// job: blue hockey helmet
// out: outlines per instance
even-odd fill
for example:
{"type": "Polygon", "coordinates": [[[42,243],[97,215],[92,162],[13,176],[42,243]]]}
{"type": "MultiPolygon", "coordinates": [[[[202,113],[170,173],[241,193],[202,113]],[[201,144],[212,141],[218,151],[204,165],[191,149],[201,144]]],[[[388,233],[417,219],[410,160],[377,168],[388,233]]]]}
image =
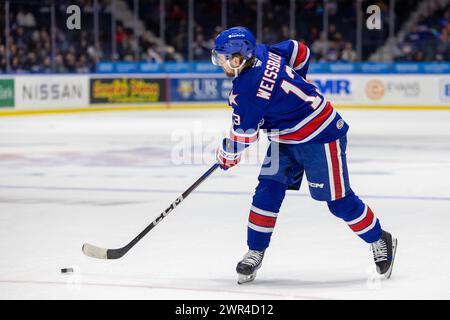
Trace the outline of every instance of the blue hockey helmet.
{"type": "Polygon", "coordinates": [[[216,37],[213,49],[212,50],[212,62],[216,65],[220,65],[219,59],[219,55],[224,55],[225,60],[229,60],[233,54],[240,54],[243,56],[244,60],[248,60],[254,56],[254,52],[256,47],[256,41],[251,31],[244,27],[233,27],[222,32],[216,37]]]}

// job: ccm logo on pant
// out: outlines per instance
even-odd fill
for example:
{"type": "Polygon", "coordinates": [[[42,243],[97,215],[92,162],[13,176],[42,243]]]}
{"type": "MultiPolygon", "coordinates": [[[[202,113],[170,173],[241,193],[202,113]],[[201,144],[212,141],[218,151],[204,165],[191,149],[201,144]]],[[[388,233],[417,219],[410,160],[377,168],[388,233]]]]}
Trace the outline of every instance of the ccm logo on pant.
{"type": "Polygon", "coordinates": [[[309,182],[309,186],[313,188],[319,188],[323,189],[324,188],[324,184],[322,183],[317,183],[309,182]]]}

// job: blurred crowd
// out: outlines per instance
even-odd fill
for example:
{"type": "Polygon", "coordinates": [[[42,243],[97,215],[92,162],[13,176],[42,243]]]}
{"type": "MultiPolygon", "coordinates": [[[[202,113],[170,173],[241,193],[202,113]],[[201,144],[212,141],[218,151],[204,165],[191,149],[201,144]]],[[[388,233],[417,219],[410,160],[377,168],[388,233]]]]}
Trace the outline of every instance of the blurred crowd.
{"type": "MultiPolygon", "coordinates": [[[[56,7],[55,49],[53,53],[50,20],[50,6],[33,0],[10,6],[9,37],[0,36],[0,71],[5,72],[7,67],[6,40],[9,45],[9,63],[11,72],[68,73],[79,73],[94,72],[96,63],[101,60],[162,62],[167,61],[187,61],[190,47],[193,60],[206,61],[210,59],[210,52],[217,34],[222,31],[221,0],[195,1],[194,12],[194,34],[190,45],[188,35],[188,1],[178,0],[166,0],[166,27],[164,39],[159,38],[159,0],[139,0],[139,17],[146,29],[137,39],[132,27],[124,25],[123,21],[117,21],[114,35],[111,26],[111,0],[98,0],[99,10],[99,40],[97,45],[94,40],[93,0],[58,1],[56,7]],[[83,26],[81,30],[67,30],[65,24],[67,15],[65,11],[69,4],[78,4],[81,8],[83,26]]],[[[327,0],[328,30],[323,32],[324,0],[297,0],[295,30],[289,30],[289,0],[265,0],[263,4],[263,12],[261,41],[270,44],[294,37],[303,41],[310,47],[313,61],[328,62],[354,62],[358,60],[356,49],[356,9],[354,0],[327,0]]],[[[450,61],[450,8],[446,7],[421,20],[419,24],[414,24],[402,41],[395,46],[394,57],[396,61],[450,61]]],[[[257,33],[256,0],[227,0],[227,26],[244,25],[257,33]]],[[[378,32],[364,31],[362,60],[367,60],[374,51],[386,42],[388,35],[388,27],[378,32]]],[[[408,19],[409,13],[414,10],[416,1],[408,0],[397,0],[398,6],[396,13],[396,31],[408,19]]],[[[377,0],[385,22],[389,20],[387,0],[377,0]]],[[[0,31],[4,36],[5,15],[4,6],[0,6],[0,31]]],[[[133,10],[134,0],[127,0],[128,7],[133,10]]]]}
{"type": "MultiPolygon", "coordinates": [[[[267,0],[263,4],[263,24],[261,39],[263,43],[271,44],[295,37],[305,42],[313,52],[312,58],[317,61],[356,61],[357,57],[354,47],[354,26],[356,21],[353,2],[349,0],[339,1],[329,0],[328,5],[329,19],[330,23],[328,33],[320,32],[323,28],[323,15],[324,9],[322,0],[309,0],[297,1],[296,12],[296,28],[294,36],[289,29],[289,1],[267,0]]],[[[211,24],[211,21],[221,22],[221,0],[213,0],[196,4],[193,44],[191,44],[194,60],[208,60],[215,38],[219,32],[223,30],[221,26],[216,24],[211,24]]],[[[168,22],[171,30],[170,34],[177,35],[166,40],[185,57],[188,53],[187,38],[187,6],[186,1],[171,0],[172,6],[168,14],[168,22]]],[[[239,25],[246,26],[256,34],[256,0],[227,0],[227,26],[239,25]]]]}
{"type": "MultiPolygon", "coordinates": [[[[324,0],[298,0],[295,10],[296,16],[294,35],[289,29],[289,20],[290,0],[264,0],[263,5],[262,33],[261,38],[263,43],[271,44],[294,37],[303,41],[309,46],[312,52],[312,61],[329,62],[354,62],[358,60],[356,49],[356,37],[357,9],[355,0],[327,0],[328,24],[327,32],[323,31],[324,0]]],[[[395,46],[393,55],[396,61],[450,61],[449,35],[450,8],[447,6],[412,26],[409,34],[395,46]]],[[[194,60],[208,60],[215,37],[222,29],[217,23],[211,25],[211,21],[221,21],[221,0],[211,0],[209,1],[195,1],[195,11],[194,38],[191,44],[194,60]]],[[[170,36],[165,40],[187,59],[188,54],[187,15],[188,10],[187,1],[175,0],[167,0],[169,4],[167,16],[170,36]]],[[[362,0],[363,9],[375,3],[381,10],[382,30],[369,30],[363,27],[361,60],[366,62],[376,50],[385,44],[389,36],[390,11],[389,0],[362,0]]],[[[256,33],[256,13],[257,9],[255,0],[227,0],[227,26],[241,25],[246,26],[256,33]]],[[[396,0],[394,29],[398,31],[418,7],[421,1],[413,0],[396,0]]]]}
{"type": "Polygon", "coordinates": [[[410,29],[403,42],[396,47],[395,58],[398,61],[450,61],[450,6],[436,12],[431,16],[423,19],[417,24],[413,25],[410,29]]]}
{"type": "MultiPolygon", "coordinates": [[[[52,53],[52,41],[50,24],[51,18],[50,7],[44,4],[40,5],[33,3],[29,5],[20,2],[16,5],[12,2],[9,18],[9,35],[7,39],[9,48],[10,71],[16,73],[48,73],[52,72],[63,73],[84,73],[94,70],[96,57],[100,52],[94,47],[92,34],[85,30],[77,32],[71,32],[66,29],[64,19],[67,6],[63,1],[56,6],[55,19],[57,27],[55,31],[55,49],[52,53]]],[[[7,64],[5,37],[0,37],[0,70],[5,71],[7,64]]],[[[1,7],[0,18],[1,30],[4,31],[5,17],[4,6],[1,7]]],[[[81,1],[78,3],[86,12],[93,11],[88,5],[88,1],[81,1]]]]}

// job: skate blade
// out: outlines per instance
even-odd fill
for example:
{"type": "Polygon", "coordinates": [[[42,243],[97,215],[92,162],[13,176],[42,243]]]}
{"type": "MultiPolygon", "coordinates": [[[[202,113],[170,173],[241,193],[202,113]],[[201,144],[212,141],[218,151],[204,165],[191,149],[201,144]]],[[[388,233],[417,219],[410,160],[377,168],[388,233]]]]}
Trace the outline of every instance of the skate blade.
{"type": "Polygon", "coordinates": [[[387,279],[389,279],[391,276],[395,259],[396,252],[397,246],[397,239],[395,238],[393,238],[393,242],[392,249],[393,252],[392,257],[392,261],[390,266],[386,273],[384,274],[384,278],[387,279]]]}
{"type": "Polygon", "coordinates": [[[256,276],[256,272],[250,275],[245,275],[239,274],[237,283],[240,284],[242,284],[250,282],[254,280],[256,276]]]}

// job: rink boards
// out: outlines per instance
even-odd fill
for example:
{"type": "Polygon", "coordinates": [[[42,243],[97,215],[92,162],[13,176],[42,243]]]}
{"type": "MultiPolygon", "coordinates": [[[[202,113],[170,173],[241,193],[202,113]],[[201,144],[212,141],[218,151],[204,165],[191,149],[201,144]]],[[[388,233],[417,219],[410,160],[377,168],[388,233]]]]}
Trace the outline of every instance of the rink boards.
{"type": "MultiPolygon", "coordinates": [[[[111,74],[67,75],[31,75],[1,76],[0,81],[0,115],[69,112],[151,109],[191,109],[227,107],[228,94],[232,87],[232,81],[220,74],[193,74],[111,74]]],[[[308,78],[336,107],[347,108],[404,109],[450,110],[450,75],[444,74],[311,74],[308,78]]]]}

